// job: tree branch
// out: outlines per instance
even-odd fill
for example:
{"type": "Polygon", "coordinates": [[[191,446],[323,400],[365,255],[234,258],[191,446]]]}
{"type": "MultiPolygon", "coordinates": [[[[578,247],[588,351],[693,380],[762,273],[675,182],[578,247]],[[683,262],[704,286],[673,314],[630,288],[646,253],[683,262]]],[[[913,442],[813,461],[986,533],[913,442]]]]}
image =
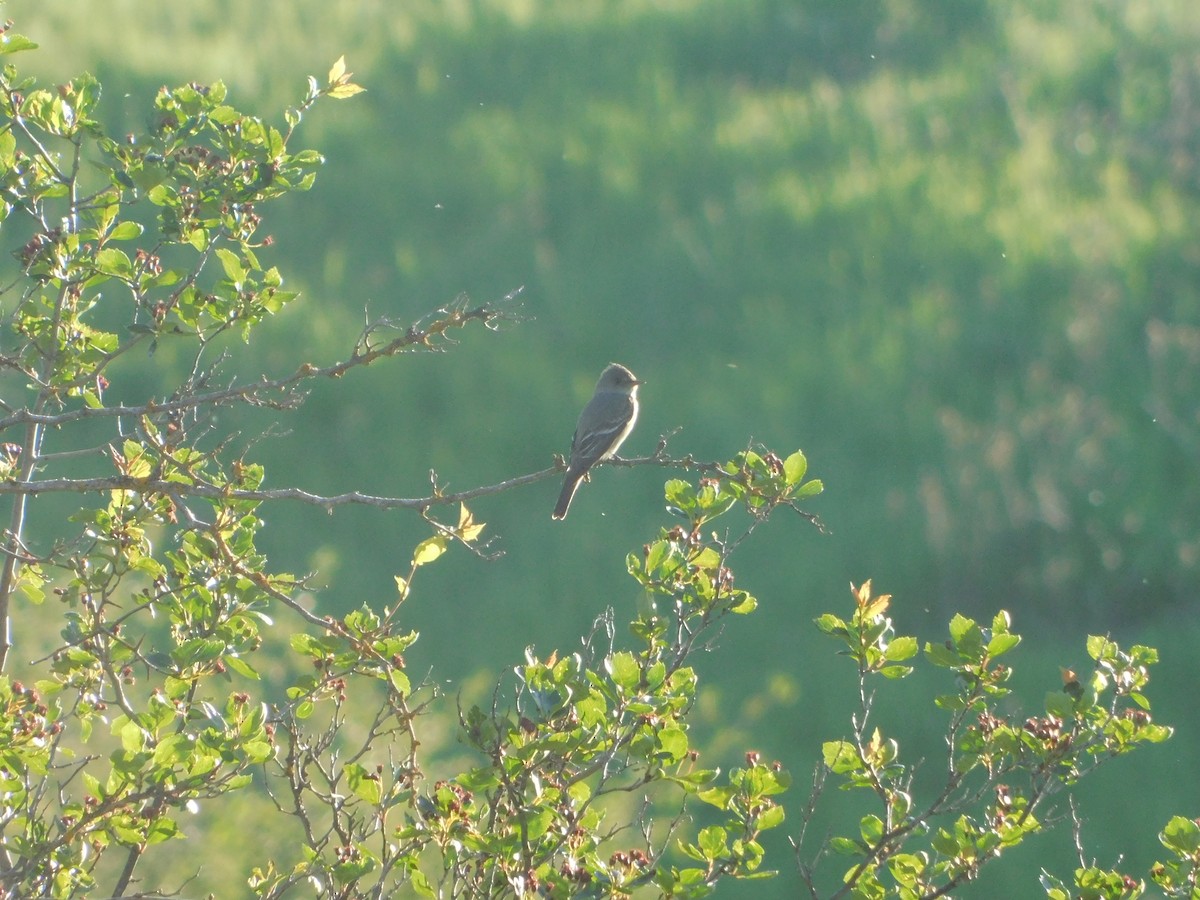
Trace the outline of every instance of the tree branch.
{"type": "MultiPolygon", "coordinates": [[[[59,493],[86,493],[122,490],[143,494],[162,494],[174,497],[263,502],[283,500],[295,500],[330,510],[338,506],[358,505],[384,509],[421,509],[464,502],[545,480],[565,471],[566,464],[559,457],[553,466],[496,483],[449,493],[435,487],[431,495],[412,498],[378,496],[356,491],[333,495],[320,495],[295,487],[253,490],[232,488],[203,483],[188,484],[164,478],[139,478],[121,474],[96,478],[63,478],[37,481],[11,479],[0,482],[0,495],[29,495],[59,493]]],[[[614,458],[600,461],[596,464],[629,467],[650,465],[708,472],[719,468],[721,463],[696,461],[690,454],[676,459],[663,453],[661,449],[648,456],[625,459],[614,458]]]]}
{"type": "MultiPolygon", "coordinates": [[[[436,311],[431,321],[408,326],[403,334],[380,346],[371,346],[371,337],[381,328],[394,326],[387,319],[373,323],[365,329],[350,358],[323,368],[306,362],[289,375],[276,379],[264,379],[250,384],[237,385],[201,394],[178,393],[173,399],[161,401],[151,400],[137,406],[83,407],[59,413],[43,413],[22,408],[0,420],[0,432],[15,425],[30,424],[57,427],[78,420],[131,417],[179,412],[197,408],[209,408],[236,402],[265,403],[264,395],[284,392],[304,381],[317,378],[339,378],[356,367],[369,365],[382,357],[393,356],[412,348],[435,349],[448,332],[477,321],[490,328],[511,315],[494,304],[486,303],[473,309],[446,307],[436,311]]],[[[503,299],[508,300],[520,293],[518,289],[503,299]]]]}

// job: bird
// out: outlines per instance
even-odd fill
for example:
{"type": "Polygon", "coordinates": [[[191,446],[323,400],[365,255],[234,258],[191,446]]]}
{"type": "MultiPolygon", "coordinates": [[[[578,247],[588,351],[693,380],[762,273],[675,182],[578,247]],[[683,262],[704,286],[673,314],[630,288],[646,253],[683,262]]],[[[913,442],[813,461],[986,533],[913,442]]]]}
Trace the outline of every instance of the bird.
{"type": "Polygon", "coordinates": [[[634,427],[638,413],[637,389],[642,384],[626,366],[612,362],[603,371],[597,383],[594,394],[581,412],[574,435],[564,483],[552,517],[555,521],[564,519],[580,482],[596,462],[613,456],[634,427]]]}

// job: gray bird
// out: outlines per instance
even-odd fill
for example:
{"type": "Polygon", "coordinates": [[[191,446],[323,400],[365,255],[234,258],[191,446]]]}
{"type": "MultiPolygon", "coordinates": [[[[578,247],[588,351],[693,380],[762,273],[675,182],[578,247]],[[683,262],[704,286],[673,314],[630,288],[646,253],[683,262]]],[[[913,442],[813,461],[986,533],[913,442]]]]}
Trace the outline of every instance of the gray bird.
{"type": "Polygon", "coordinates": [[[637,389],[642,383],[623,365],[612,363],[605,368],[599,379],[593,396],[584,407],[577,424],[564,483],[552,518],[558,520],[565,518],[579,484],[594,464],[615,454],[634,426],[638,412],[637,389]]]}

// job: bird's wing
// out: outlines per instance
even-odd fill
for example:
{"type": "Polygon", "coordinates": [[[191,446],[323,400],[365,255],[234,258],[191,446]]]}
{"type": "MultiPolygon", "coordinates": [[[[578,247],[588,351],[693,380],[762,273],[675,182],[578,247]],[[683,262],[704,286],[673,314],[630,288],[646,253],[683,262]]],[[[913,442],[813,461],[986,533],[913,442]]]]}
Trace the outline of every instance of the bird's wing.
{"type": "MultiPolygon", "coordinates": [[[[621,397],[622,403],[606,397],[602,407],[605,415],[582,435],[577,428],[573,441],[570,463],[573,468],[586,468],[615,450],[627,434],[632,423],[633,411],[633,400],[628,397],[621,397]]],[[[581,419],[589,418],[585,409],[585,414],[581,419]]]]}

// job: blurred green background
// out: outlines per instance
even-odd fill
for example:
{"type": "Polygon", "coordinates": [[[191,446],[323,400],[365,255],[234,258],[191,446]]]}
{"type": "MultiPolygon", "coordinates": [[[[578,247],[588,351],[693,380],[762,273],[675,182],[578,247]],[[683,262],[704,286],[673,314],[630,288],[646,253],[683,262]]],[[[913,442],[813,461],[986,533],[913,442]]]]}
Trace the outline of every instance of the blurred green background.
{"type": "MultiPolygon", "coordinates": [[[[1027,640],[1014,660],[1022,707],[1032,713],[1065,666],[1084,667],[1087,632],[1159,647],[1155,719],[1177,727],[1176,739],[1113,764],[1081,789],[1084,844],[1100,863],[1144,874],[1170,814],[1200,815],[1200,726],[1195,716],[1196,596],[1200,543],[1200,9],[1194,0],[955,0],[608,0],[343,0],[189,0],[8,0],[3,12],[43,48],[16,61],[50,82],[90,69],[105,85],[104,113],[115,129],[141,128],[158,85],[224,79],[234,105],[273,120],[343,53],[366,95],[320,106],[303,124],[297,146],[317,146],[329,160],[314,189],[266,217],[277,244],[263,255],[306,295],[259,337],[241,366],[278,373],[344,356],[367,316],[412,319],[462,293],[490,301],[523,284],[522,322],[495,334],[469,333],[447,354],[405,357],[318,387],[299,414],[235,418],[229,424],[252,436],[276,422],[289,433],[256,446],[271,486],[414,496],[427,492],[430,467],[455,490],[539,469],[567,450],[576,415],[604,364],[619,359],[644,379],[642,419],[625,452],[646,453],[671,428],[673,451],[726,459],[754,438],[784,453],[803,447],[827,492],[811,505],[831,529],[827,536],[781,514],[735,560],[740,584],[760,596],[759,613],[732,624],[698,666],[705,692],[695,720],[706,763],[735,765],[750,746],[784,762],[798,778],[789,803],[798,812],[821,742],[847,733],[853,673],[810,623],[819,612],[846,610],[850,580],[893,594],[899,630],[938,640],[952,611],[985,618],[1004,607],[1027,640]]],[[[639,599],[622,561],[665,521],[658,468],[601,470],[560,525],[549,518],[558,483],[549,480],[475,505],[506,555],[492,564],[459,554],[421,572],[405,612],[422,637],[408,661],[455,690],[488,682],[521,658],[523,648],[570,650],[604,606],[630,611],[639,599]]],[[[393,578],[425,531],[411,514],[292,507],[270,519],[264,545],[281,569],[318,571],[326,611],[391,602],[393,578]]],[[[880,721],[934,776],[945,717],[923,701],[940,683],[929,675],[879,698],[880,721]]],[[[1067,876],[1076,864],[1066,826],[1006,857],[964,896],[1034,896],[1039,866],[1067,876]]],[[[782,832],[770,844],[781,879],[720,896],[793,897],[799,892],[782,832]]],[[[212,846],[245,841],[218,825],[212,846]]]]}

